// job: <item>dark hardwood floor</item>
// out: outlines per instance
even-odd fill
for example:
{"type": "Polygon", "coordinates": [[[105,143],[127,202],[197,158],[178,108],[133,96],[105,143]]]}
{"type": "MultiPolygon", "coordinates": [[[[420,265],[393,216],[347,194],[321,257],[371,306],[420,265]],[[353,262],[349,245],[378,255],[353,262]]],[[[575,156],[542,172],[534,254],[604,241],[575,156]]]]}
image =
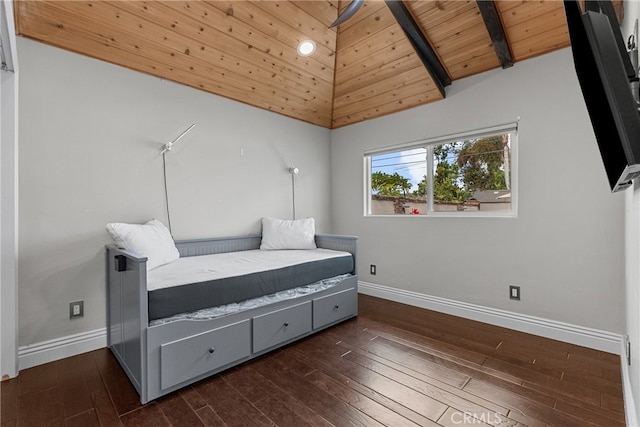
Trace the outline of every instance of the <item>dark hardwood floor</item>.
{"type": "Polygon", "coordinates": [[[1,384],[0,426],[43,426],[47,425],[88,426],[251,426],[255,425],[272,426],[437,426],[620,426],[625,425],[619,356],[365,296],[360,296],[359,317],[143,406],[130,383],[109,351],[103,349],[21,371],[19,377],[1,384]]]}

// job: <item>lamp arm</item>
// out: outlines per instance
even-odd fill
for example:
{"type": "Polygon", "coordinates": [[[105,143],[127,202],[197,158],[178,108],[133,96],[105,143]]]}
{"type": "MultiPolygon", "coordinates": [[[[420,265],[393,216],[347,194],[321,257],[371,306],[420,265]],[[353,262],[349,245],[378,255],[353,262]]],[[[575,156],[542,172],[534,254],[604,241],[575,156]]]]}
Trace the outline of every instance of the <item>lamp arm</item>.
{"type": "Polygon", "coordinates": [[[161,153],[161,154],[165,154],[167,151],[171,151],[173,147],[174,144],[176,143],[183,137],[194,127],[195,127],[195,123],[190,126],[184,131],[176,138],[172,141],[167,143],[164,147],[161,153]]]}

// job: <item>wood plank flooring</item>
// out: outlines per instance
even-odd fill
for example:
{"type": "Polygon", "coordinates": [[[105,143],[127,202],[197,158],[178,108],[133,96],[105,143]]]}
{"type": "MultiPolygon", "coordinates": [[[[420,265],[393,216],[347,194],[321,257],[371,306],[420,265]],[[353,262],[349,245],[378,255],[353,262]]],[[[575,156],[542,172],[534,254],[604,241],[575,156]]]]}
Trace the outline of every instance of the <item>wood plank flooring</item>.
{"type": "Polygon", "coordinates": [[[359,296],[359,317],[143,406],[132,386],[109,351],[103,349],[21,371],[19,377],[1,383],[0,426],[295,426],[551,426],[625,426],[619,356],[365,296],[359,296]]]}

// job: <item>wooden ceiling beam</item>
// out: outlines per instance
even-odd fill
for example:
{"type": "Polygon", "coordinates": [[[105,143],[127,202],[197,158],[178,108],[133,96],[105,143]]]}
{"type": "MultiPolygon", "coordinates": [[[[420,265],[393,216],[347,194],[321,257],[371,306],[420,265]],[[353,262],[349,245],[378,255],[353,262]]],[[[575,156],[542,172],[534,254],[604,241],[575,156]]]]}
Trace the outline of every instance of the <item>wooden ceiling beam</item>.
{"type": "Polygon", "coordinates": [[[416,52],[434,81],[443,98],[445,97],[445,87],[451,85],[451,79],[437,55],[435,51],[406,6],[402,0],[385,0],[386,4],[410,41],[416,52]]]}
{"type": "Polygon", "coordinates": [[[513,66],[514,62],[513,55],[506,37],[506,33],[502,24],[496,4],[493,0],[475,0],[479,9],[492,42],[493,47],[503,69],[513,66]]]}

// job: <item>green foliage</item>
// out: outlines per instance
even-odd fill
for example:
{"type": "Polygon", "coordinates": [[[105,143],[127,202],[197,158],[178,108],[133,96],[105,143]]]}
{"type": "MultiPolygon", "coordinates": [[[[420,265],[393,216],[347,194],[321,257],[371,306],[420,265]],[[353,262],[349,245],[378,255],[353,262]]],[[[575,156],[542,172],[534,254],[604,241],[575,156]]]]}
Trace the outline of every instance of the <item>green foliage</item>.
{"type": "Polygon", "coordinates": [[[502,190],[508,188],[505,176],[504,162],[505,150],[508,154],[507,139],[502,134],[488,137],[434,146],[434,157],[437,165],[434,177],[434,200],[463,202],[469,200],[474,191],[493,190],[502,190]]]}
{"type": "Polygon", "coordinates": [[[450,154],[457,155],[458,151],[459,151],[458,144],[452,143],[454,144],[445,144],[435,145],[433,148],[435,161],[439,163],[442,162],[446,162],[450,154]]]}
{"type": "Polygon", "coordinates": [[[504,157],[506,141],[502,135],[498,135],[474,140],[464,141],[461,148],[458,153],[457,165],[460,169],[466,190],[470,191],[483,190],[502,190],[508,188],[505,180],[504,161],[504,157]]]}
{"type": "Polygon", "coordinates": [[[472,194],[464,190],[458,183],[459,169],[455,163],[449,163],[445,161],[442,161],[437,164],[434,180],[434,200],[445,201],[463,202],[469,199],[472,194]]]}
{"type": "Polygon", "coordinates": [[[418,183],[418,187],[417,190],[412,193],[415,197],[418,197],[423,198],[427,196],[427,178],[425,174],[422,180],[422,181],[418,183]]]}
{"type": "Polygon", "coordinates": [[[377,171],[372,173],[371,178],[371,184],[372,192],[375,194],[387,196],[407,196],[407,191],[411,189],[412,185],[410,184],[409,179],[398,174],[397,172],[392,175],[382,172],[377,171]]]}

